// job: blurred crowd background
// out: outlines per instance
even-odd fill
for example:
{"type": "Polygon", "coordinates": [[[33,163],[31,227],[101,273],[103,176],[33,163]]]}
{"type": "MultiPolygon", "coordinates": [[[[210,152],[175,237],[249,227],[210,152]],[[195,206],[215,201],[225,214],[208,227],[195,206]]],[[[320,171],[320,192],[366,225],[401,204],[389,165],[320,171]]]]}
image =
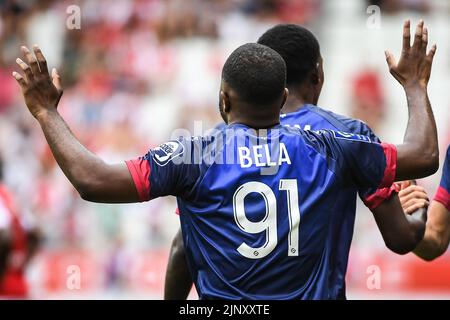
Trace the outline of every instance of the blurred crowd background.
{"type": "MultiPolygon", "coordinates": [[[[228,54],[240,44],[254,42],[266,29],[280,22],[298,23],[309,27],[320,40],[326,78],[320,103],[322,107],[366,121],[383,140],[393,143],[401,142],[407,119],[406,101],[402,89],[388,73],[383,51],[389,48],[398,58],[401,46],[401,27],[404,19],[411,18],[413,24],[423,17],[430,30],[430,41],[439,44],[429,90],[437,121],[442,155],[450,140],[450,12],[449,0],[177,0],[0,0],[0,152],[5,164],[4,183],[13,191],[25,221],[40,228],[44,241],[28,272],[32,298],[100,298],[115,297],[162,298],[163,281],[170,243],[179,225],[174,199],[168,197],[148,203],[131,205],[99,205],[81,200],[55,163],[37,124],[27,111],[11,73],[21,45],[39,44],[47,58],[49,67],[56,66],[62,75],[65,91],[59,109],[80,140],[110,163],[143,155],[147,149],[167,140],[176,128],[186,128],[197,134],[219,122],[218,95],[221,68],[228,54]],[[70,266],[77,266],[81,272],[81,288],[71,288],[66,285],[70,266]],[[80,28],[73,27],[73,6],[80,8],[80,28]]],[[[359,204],[348,277],[348,298],[404,298],[450,297],[450,254],[428,265],[412,255],[396,256],[386,249],[370,212],[359,204]],[[381,288],[372,290],[367,285],[371,265],[381,269],[381,288]]],[[[440,172],[420,182],[432,197],[439,181],[440,172]]]]}

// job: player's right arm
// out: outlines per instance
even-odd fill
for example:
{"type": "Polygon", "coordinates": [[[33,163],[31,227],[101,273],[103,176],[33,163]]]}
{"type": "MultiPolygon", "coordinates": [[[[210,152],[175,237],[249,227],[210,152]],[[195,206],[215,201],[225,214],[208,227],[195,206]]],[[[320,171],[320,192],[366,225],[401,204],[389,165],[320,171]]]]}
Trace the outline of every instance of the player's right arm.
{"type": "Polygon", "coordinates": [[[91,201],[112,203],[117,202],[136,202],[140,200],[132,178],[126,164],[108,164],[86,148],[77,140],[56,109],[63,92],[60,78],[55,68],[53,69],[51,79],[47,67],[47,63],[40,49],[35,46],[33,55],[25,46],[21,48],[26,61],[16,60],[24,75],[13,71],[13,75],[19,84],[29,110],[39,123],[56,160],[66,176],[77,190],[83,199],[91,201]]]}
{"type": "Polygon", "coordinates": [[[436,45],[433,45],[427,54],[428,36],[428,31],[421,19],[416,28],[413,45],[410,45],[410,21],[405,21],[403,28],[403,46],[401,56],[398,64],[390,52],[386,51],[386,58],[390,72],[394,77],[403,87],[405,91],[407,99],[409,115],[407,128],[403,143],[396,146],[397,152],[397,158],[396,181],[425,177],[432,174],[437,171],[439,164],[439,159],[437,133],[436,126],[430,102],[428,98],[427,88],[431,72],[432,63],[436,50],[436,45]]]}

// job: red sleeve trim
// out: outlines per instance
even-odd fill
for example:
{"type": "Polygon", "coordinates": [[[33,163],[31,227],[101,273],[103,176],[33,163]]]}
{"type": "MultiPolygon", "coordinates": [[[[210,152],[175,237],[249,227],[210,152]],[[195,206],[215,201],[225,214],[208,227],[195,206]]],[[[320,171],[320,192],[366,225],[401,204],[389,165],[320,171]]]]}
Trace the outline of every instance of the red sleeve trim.
{"type": "Polygon", "coordinates": [[[386,159],[386,165],[385,169],[384,176],[378,188],[382,188],[389,187],[394,183],[396,174],[397,156],[397,150],[395,146],[391,144],[383,143],[381,143],[386,159]]]}
{"type": "Polygon", "coordinates": [[[148,161],[142,158],[143,159],[139,159],[126,161],[126,164],[134,182],[136,189],[138,193],[139,199],[141,202],[150,200],[150,179],[149,181],[150,173],[150,167],[148,161]]]}
{"type": "Polygon", "coordinates": [[[176,216],[177,215],[180,215],[180,212],[178,206],[175,211],[176,216]]]}
{"type": "Polygon", "coordinates": [[[398,187],[394,184],[390,186],[392,187],[387,188],[377,189],[376,192],[368,196],[364,199],[363,200],[364,204],[371,210],[374,210],[386,200],[390,198],[394,193],[398,193],[398,187]]]}
{"type": "Polygon", "coordinates": [[[448,191],[444,188],[441,186],[439,186],[439,187],[434,198],[434,200],[439,202],[443,204],[446,209],[450,211],[450,195],[448,191]]]}

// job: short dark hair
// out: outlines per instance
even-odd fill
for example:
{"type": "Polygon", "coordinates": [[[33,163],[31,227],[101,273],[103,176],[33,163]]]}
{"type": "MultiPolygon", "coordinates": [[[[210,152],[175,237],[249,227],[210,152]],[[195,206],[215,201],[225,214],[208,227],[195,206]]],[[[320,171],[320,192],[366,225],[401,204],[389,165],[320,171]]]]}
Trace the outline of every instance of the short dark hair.
{"type": "Polygon", "coordinates": [[[274,102],[281,97],[286,86],[286,66],[282,57],[274,50],[264,45],[253,43],[247,43],[235,49],[226,61],[222,71],[222,78],[239,96],[245,103],[267,105],[274,102]]]}
{"type": "Polygon", "coordinates": [[[268,46],[278,52],[284,58],[287,68],[287,85],[299,84],[303,82],[313,69],[315,68],[320,57],[320,46],[318,41],[314,35],[307,29],[301,26],[294,24],[278,24],[265,32],[258,40],[258,43],[268,46]]]}

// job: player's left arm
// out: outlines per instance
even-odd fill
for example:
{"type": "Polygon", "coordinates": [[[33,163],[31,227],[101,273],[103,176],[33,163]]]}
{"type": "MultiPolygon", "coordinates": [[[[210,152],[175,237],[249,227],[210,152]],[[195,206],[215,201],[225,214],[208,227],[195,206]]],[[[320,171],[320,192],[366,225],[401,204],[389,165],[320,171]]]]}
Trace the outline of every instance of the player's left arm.
{"type": "MultiPolygon", "coordinates": [[[[409,200],[415,203],[408,202],[409,206],[406,212],[402,207],[404,198],[399,197],[397,186],[393,184],[392,186],[380,189],[376,189],[372,188],[359,190],[360,197],[373,214],[379,230],[387,247],[392,251],[399,254],[408,253],[414,248],[423,236],[423,229],[427,216],[425,211],[429,204],[428,198],[425,192],[422,190],[412,193],[409,200]]],[[[359,125],[358,127],[361,134],[368,137],[375,142],[381,143],[381,140],[375,134],[367,124],[361,122],[354,125],[359,125]]],[[[416,182],[412,180],[403,182],[410,185],[416,182]]]]}
{"type": "Polygon", "coordinates": [[[336,132],[327,132],[322,134],[329,143],[329,149],[335,161],[342,183],[354,185],[361,190],[370,188],[379,189],[374,195],[369,195],[365,200],[366,204],[376,203],[375,206],[368,205],[374,214],[377,223],[387,247],[398,254],[404,254],[413,250],[423,237],[426,223],[426,209],[420,209],[412,215],[405,215],[396,192],[392,191],[391,187],[394,182],[396,174],[396,148],[392,145],[374,143],[359,135],[336,132]]]}
{"type": "Polygon", "coordinates": [[[25,47],[20,48],[27,62],[19,58],[16,61],[23,72],[23,75],[13,71],[13,75],[19,84],[27,106],[32,115],[36,118],[40,125],[55,158],[58,164],[66,176],[84,200],[99,202],[138,202],[139,198],[132,178],[126,164],[108,164],[81,144],[73,134],[64,120],[56,110],[63,91],[60,77],[55,68],[50,76],[47,67],[47,63],[40,49],[36,45],[33,49],[34,54],[25,47]]]}

